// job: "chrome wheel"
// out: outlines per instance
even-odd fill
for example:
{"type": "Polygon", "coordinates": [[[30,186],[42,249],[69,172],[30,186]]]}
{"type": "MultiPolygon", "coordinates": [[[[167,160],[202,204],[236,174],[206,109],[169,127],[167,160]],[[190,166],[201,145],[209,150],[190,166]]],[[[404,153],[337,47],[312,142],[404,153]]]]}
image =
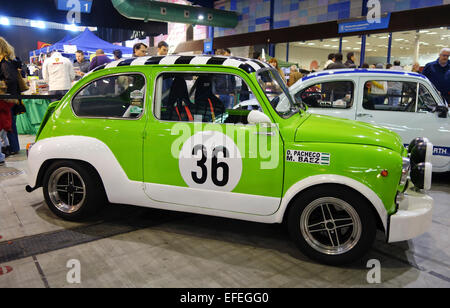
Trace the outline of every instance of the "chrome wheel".
{"type": "Polygon", "coordinates": [[[62,167],[55,170],[51,175],[48,182],[48,193],[51,201],[56,208],[61,212],[70,214],[79,210],[83,204],[86,198],[86,185],[79,173],[73,169],[68,167],[62,167]]]}
{"type": "Polygon", "coordinates": [[[301,233],[306,242],[314,249],[319,252],[328,255],[338,255],[346,253],[356,246],[360,239],[362,227],[360,217],[353,207],[343,200],[331,197],[324,197],[313,201],[305,207],[300,218],[300,225],[301,233]]]}

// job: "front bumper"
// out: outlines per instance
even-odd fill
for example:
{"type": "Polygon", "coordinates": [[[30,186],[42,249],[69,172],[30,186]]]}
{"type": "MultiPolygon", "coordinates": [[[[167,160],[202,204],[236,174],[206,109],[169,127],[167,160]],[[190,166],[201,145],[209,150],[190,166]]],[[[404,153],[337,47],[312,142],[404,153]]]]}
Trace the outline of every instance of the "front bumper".
{"type": "Polygon", "coordinates": [[[390,220],[388,238],[389,243],[408,240],[416,237],[426,232],[431,225],[432,220],[433,200],[431,197],[423,193],[414,191],[411,187],[404,193],[404,198],[400,201],[397,213],[390,216],[390,220]]]}

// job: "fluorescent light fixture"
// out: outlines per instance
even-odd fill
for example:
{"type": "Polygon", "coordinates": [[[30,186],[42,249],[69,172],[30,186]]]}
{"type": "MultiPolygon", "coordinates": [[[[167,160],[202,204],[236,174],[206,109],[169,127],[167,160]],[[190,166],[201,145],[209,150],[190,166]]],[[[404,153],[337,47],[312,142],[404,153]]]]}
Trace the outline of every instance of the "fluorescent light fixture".
{"type": "Polygon", "coordinates": [[[429,35],[434,35],[438,33],[436,32],[430,32],[425,34],[429,35]]]}
{"type": "Polygon", "coordinates": [[[73,31],[75,31],[73,32],[78,31],[78,27],[74,24],[69,24],[71,25],[65,25],[65,30],[73,31]]]}
{"type": "Polygon", "coordinates": [[[45,23],[46,22],[40,21],[31,20],[30,23],[31,27],[39,28],[44,29],[46,28],[45,23]]]}
{"type": "Polygon", "coordinates": [[[312,46],[317,44],[313,43],[308,43],[307,45],[308,45],[312,46]]]}
{"type": "Polygon", "coordinates": [[[419,31],[419,33],[427,33],[430,31],[426,30],[423,30],[419,31]]]}
{"type": "Polygon", "coordinates": [[[389,37],[387,36],[382,36],[378,38],[382,39],[387,39],[389,37]]]}
{"type": "Polygon", "coordinates": [[[10,25],[9,19],[5,17],[0,17],[0,25],[2,25],[6,26],[10,25]]]}

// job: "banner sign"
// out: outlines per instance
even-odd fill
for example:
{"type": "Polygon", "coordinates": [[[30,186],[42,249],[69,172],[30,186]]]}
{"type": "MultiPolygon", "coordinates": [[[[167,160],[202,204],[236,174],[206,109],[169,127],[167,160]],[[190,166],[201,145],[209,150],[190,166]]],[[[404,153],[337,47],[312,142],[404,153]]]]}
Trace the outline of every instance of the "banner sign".
{"type": "Polygon", "coordinates": [[[386,29],[389,27],[390,19],[390,13],[385,16],[380,18],[380,22],[371,23],[366,19],[356,21],[339,23],[339,33],[347,33],[365,31],[384,29],[386,29]]]}

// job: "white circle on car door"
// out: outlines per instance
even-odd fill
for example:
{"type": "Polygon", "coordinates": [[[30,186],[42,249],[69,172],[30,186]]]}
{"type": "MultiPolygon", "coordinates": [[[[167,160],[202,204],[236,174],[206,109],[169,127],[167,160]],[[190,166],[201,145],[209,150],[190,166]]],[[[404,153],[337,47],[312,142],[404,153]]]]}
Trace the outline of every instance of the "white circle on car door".
{"type": "Polygon", "coordinates": [[[221,191],[232,191],[236,187],[240,180],[242,172],[242,158],[239,150],[233,140],[224,134],[216,131],[205,131],[197,133],[188,139],[183,145],[179,157],[179,167],[181,175],[184,180],[189,187],[203,189],[221,191]]]}

